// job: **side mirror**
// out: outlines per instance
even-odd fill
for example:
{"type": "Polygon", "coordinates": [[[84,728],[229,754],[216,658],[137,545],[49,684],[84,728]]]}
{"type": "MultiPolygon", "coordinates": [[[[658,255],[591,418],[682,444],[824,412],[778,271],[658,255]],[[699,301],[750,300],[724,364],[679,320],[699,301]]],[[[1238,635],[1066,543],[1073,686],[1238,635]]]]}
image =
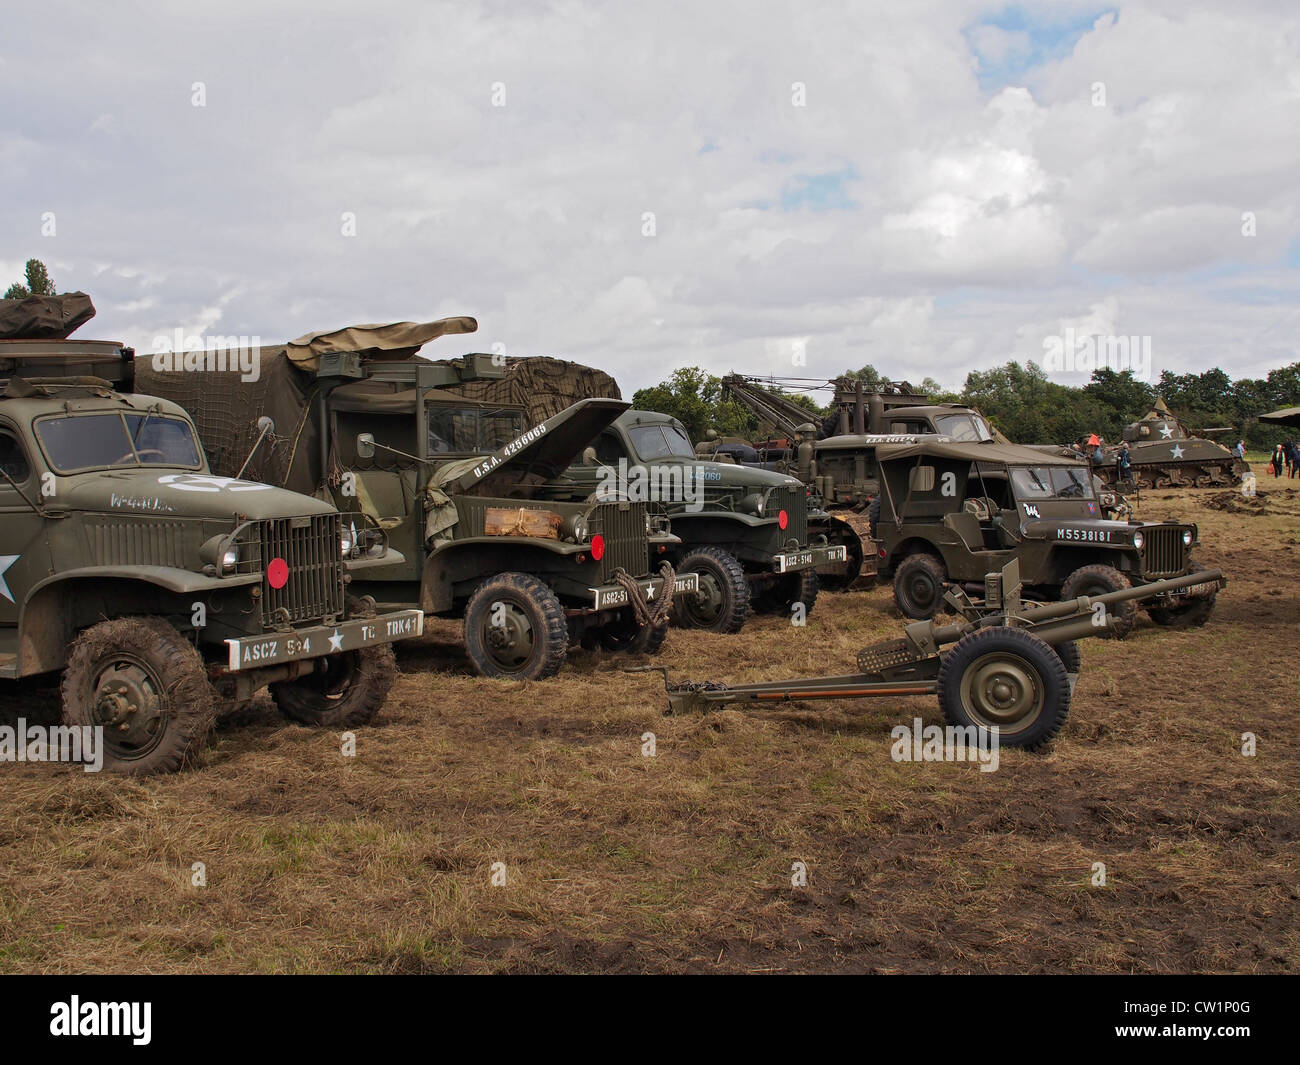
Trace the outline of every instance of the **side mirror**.
{"type": "Polygon", "coordinates": [[[275,429],[275,422],[268,416],[262,415],[257,422],[257,428],[260,435],[265,435],[274,433],[275,429]]]}
{"type": "Polygon", "coordinates": [[[356,441],[356,450],[359,458],[366,459],[372,459],[375,455],[376,451],[376,447],[373,434],[367,433],[358,434],[356,441]]]}
{"type": "Polygon", "coordinates": [[[597,459],[597,453],[594,446],[587,446],[582,453],[582,461],[584,466],[595,466],[598,464],[597,459]]]}

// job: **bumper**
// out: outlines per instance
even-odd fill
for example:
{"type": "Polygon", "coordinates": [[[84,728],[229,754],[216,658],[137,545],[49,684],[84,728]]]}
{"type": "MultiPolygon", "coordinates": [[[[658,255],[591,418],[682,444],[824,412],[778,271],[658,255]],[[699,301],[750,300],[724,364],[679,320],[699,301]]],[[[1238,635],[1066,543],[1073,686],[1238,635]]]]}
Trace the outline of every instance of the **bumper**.
{"type": "Polygon", "coordinates": [[[847,549],[843,544],[837,545],[817,547],[775,555],[772,566],[773,572],[780,574],[796,572],[829,564],[847,562],[847,549]]]}
{"type": "Polygon", "coordinates": [[[332,626],[314,626],[286,632],[226,640],[229,653],[228,669],[232,672],[266,667],[299,660],[321,657],[421,635],[423,630],[423,610],[411,609],[370,617],[357,618],[332,626]]]}
{"type": "MultiPolygon", "coordinates": [[[[593,595],[593,608],[598,611],[617,608],[628,605],[628,592],[618,584],[612,584],[590,589],[593,595]]],[[[675,576],[673,595],[699,592],[699,575],[695,573],[686,573],[675,576]]],[[[660,593],[664,584],[663,578],[647,578],[636,582],[644,594],[646,602],[652,602],[660,593]]]]}

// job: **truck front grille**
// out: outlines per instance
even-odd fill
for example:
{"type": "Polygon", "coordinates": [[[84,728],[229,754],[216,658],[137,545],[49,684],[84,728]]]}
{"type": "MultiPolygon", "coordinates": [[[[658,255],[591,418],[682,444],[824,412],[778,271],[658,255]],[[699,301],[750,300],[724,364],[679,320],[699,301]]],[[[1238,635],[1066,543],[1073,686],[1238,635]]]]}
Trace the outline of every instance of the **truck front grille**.
{"type": "Polygon", "coordinates": [[[777,517],[781,510],[785,510],[788,517],[787,528],[780,534],[782,542],[795,538],[800,546],[807,544],[807,504],[805,488],[801,485],[793,488],[781,487],[773,489],[768,498],[765,515],[769,517],[777,517]]]}
{"type": "Polygon", "coordinates": [[[263,573],[262,594],[262,621],[265,626],[321,619],[325,615],[342,616],[344,609],[344,571],[340,551],[340,514],[327,514],[308,517],[270,519],[260,523],[260,550],[263,573]],[[279,588],[271,587],[271,570],[277,558],[287,564],[287,581],[279,588]]]}
{"type": "Polygon", "coordinates": [[[601,505],[593,512],[591,526],[592,534],[600,533],[605,539],[605,553],[601,561],[601,581],[607,583],[611,580],[615,569],[620,567],[632,576],[639,578],[647,574],[649,567],[649,550],[646,526],[646,503],[607,503],[601,505]]]}
{"type": "Polygon", "coordinates": [[[1149,580],[1162,579],[1180,575],[1186,571],[1188,550],[1183,541],[1183,527],[1177,526],[1150,527],[1143,530],[1144,542],[1142,553],[1143,577],[1149,580]]]}

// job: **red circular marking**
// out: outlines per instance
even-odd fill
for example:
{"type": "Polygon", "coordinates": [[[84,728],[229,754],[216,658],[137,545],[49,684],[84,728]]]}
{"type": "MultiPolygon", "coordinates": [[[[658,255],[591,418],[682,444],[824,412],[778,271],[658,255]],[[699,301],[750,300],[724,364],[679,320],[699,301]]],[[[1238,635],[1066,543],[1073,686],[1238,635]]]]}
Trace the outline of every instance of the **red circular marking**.
{"type": "Polygon", "coordinates": [[[592,538],[591,545],[591,555],[594,560],[599,561],[602,559],[605,552],[605,541],[602,535],[598,534],[592,538]]]}
{"type": "Polygon", "coordinates": [[[779,529],[784,531],[787,528],[789,519],[786,511],[783,509],[778,512],[778,523],[779,529]]]}
{"type": "Polygon", "coordinates": [[[273,589],[282,589],[289,579],[289,566],[283,558],[275,557],[268,565],[266,573],[267,581],[273,589]]]}

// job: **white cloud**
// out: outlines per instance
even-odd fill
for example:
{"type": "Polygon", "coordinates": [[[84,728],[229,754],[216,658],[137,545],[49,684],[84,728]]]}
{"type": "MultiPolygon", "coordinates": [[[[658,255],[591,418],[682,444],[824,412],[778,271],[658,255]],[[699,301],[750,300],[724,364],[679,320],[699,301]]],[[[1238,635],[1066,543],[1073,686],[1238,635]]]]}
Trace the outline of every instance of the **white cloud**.
{"type": "MultiPolygon", "coordinates": [[[[137,15],[76,6],[71,40],[48,36],[49,7],[12,12],[0,85],[25,105],[7,112],[0,149],[7,272],[31,254],[61,264],[55,282],[92,292],[101,317],[83,332],[139,342],[182,321],[276,339],[355,322],[467,313],[481,320],[479,338],[435,342],[434,356],[504,342],[511,351],[565,354],[608,368],[629,393],[681,366],[777,372],[789,337],[808,337],[805,376],[831,375],[871,360],[886,375],[959,384],[969,370],[1040,351],[1044,331],[1113,306],[1118,330],[1155,336],[1157,355],[1255,374],[1264,358],[1296,359],[1295,275],[1282,264],[1297,240],[1300,157],[1300,19],[1282,4],[1125,3],[1084,30],[1063,57],[1025,71],[1024,85],[980,86],[980,71],[1020,68],[1033,51],[1027,31],[994,27],[1002,3],[928,0],[907,5],[766,2],[743,11],[682,3],[655,9],[558,3],[537,7],[383,3],[357,16],[308,5],[287,11],[248,4],[137,15]],[[40,212],[58,212],[58,238],[40,239],[40,212]],[[1257,212],[1258,236],[1241,236],[1241,212],[1257,212]],[[205,81],[208,106],[191,107],[191,84],[205,81]],[[357,236],[340,234],[341,212],[356,212],[357,236]],[[791,106],[794,81],[806,85],[807,107],[791,106]],[[656,213],[657,235],[641,236],[645,211],[656,213]],[[1106,107],[1091,105],[1093,83],[1105,83],[1106,107]],[[495,82],[505,83],[506,107],[491,104],[495,82]],[[820,178],[836,190],[820,204],[814,194],[820,178]],[[786,210],[784,191],[807,193],[786,210]]],[[[1035,27],[1093,10],[1075,3],[1023,5],[1035,27]]]]}

